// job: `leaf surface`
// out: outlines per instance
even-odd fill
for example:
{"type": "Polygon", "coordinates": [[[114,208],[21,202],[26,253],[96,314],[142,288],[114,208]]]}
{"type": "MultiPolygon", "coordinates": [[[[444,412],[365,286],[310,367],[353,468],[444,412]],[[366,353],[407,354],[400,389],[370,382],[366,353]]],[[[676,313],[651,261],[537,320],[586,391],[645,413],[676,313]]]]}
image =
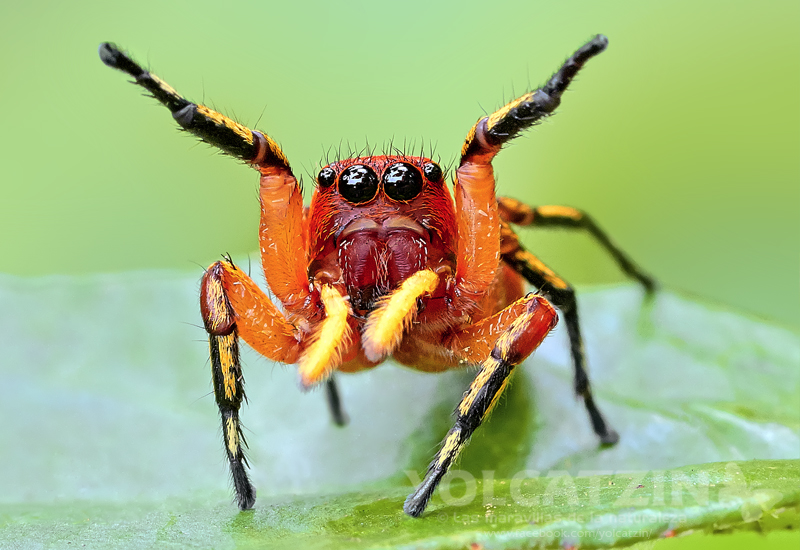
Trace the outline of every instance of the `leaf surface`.
{"type": "Polygon", "coordinates": [[[249,401],[243,412],[258,498],[255,510],[241,513],[232,505],[197,300],[197,276],[173,273],[144,272],[90,277],[0,278],[0,332],[3,344],[0,442],[0,540],[14,548],[96,546],[108,547],[441,548],[614,547],[689,532],[797,529],[800,485],[800,344],[793,332],[662,290],[651,303],[633,286],[583,290],[579,298],[591,377],[598,404],[623,438],[614,448],[600,448],[581,404],[574,398],[565,330],[560,326],[519,370],[507,396],[487,424],[478,431],[452,476],[442,484],[423,519],[413,520],[402,513],[402,503],[452,422],[451,413],[475,371],[429,375],[390,365],[338,379],[350,424],[342,430],[331,425],[322,392],[300,393],[294,368],[271,363],[247,351],[243,362],[249,401]]]}

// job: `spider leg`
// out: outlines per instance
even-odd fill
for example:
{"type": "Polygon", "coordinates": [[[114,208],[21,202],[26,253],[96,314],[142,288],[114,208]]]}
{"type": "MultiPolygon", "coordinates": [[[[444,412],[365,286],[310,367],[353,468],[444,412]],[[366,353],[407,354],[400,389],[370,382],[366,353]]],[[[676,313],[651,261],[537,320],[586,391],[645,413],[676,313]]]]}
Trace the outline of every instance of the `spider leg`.
{"type": "Polygon", "coordinates": [[[106,65],[126,73],[135,79],[134,83],[146,89],[157,100],[169,109],[177,123],[185,130],[238,159],[257,164],[271,164],[290,170],[288,162],[280,149],[271,138],[260,132],[255,132],[225,116],[203,105],[196,104],[181,96],[175,89],[155,75],[147,71],[113,43],[102,43],[99,48],[100,58],[106,65]]]}
{"type": "Polygon", "coordinates": [[[563,314],[569,338],[574,370],[574,385],[576,394],[582,397],[595,432],[603,444],[615,444],[619,438],[618,433],[610,427],[594,402],[585,365],[585,356],[578,318],[578,312],[574,289],[540,260],[522,247],[513,231],[504,223],[501,231],[503,235],[502,258],[531,284],[539,289],[563,314]]]}
{"type": "Polygon", "coordinates": [[[300,349],[300,341],[295,329],[247,275],[228,261],[219,261],[208,268],[201,282],[201,311],[205,327],[209,335],[209,344],[214,391],[222,422],[223,437],[239,508],[243,510],[252,508],[256,494],[246,470],[248,464],[244,453],[246,442],[242,433],[238,410],[245,399],[244,382],[239,355],[238,336],[242,337],[255,350],[273,360],[289,363],[296,362],[300,349]],[[240,317],[236,311],[248,313],[240,317]]]}
{"type": "Polygon", "coordinates": [[[499,231],[500,221],[495,193],[495,181],[491,162],[503,145],[524,130],[538,123],[560,105],[561,96],[577,73],[588,60],[604,50],[607,45],[607,38],[598,34],[569,58],[544,86],[509,103],[494,113],[479,120],[469,131],[462,148],[461,162],[456,172],[454,191],[457,214],[458,236],[456,255],[458,259],[455,273],[454,310],[469,314],[476,309],[475,305],[486,292],[492,282],[499,257],[500,236],[499,231]]]}
{"type": "Polygon", "coordinates": [[[288,310],[295,312],[308,308],[304,313],[308,314],[319,304],[317,295],[310,299],[305,255],[297,252],[306,250],[303,235],[303,202],[301,189],[281,148],[266,133],[253,130],[206,106],[189,101],[163,80],[146,70],[113,43],[102,43],[99,48],[100,59],[107,65],[134,77],[134,83],[146,89],[152,96],[169,109],[175,120],[182,128],[233,157],[250,164],[260,171],[261,226],[260,235],[262,263],[270,289],[288,310]]]}
{"type": "Polygon", "coordinates": [[[324,319],[315,327],[311,340],[305,347],[299,361],[298,369],[300,377],[300,384],[303,389],[307,389],[328,378],[334,369],[341,364],[342,351],[349,346],[350,339],[352,312],[347,298],[331,285],[322,285],[320,292],[320,297],[325,313],[324,319]]]}
{"type": "Polygon", "coordinates": [[[439,277],[433,270],[420,270],[410,276],[391,294],[379,302],[377,306],[369,315],[362,336],[362,345],[366,358],[371,361],[377,362],[382,360],[394,351],[400,343],[405,330],[409,327],[417,312],[417,300],[424,295],[431,293],[435,290],[439,282],[439,277]]]}
{"type": "Polygon", "coordinates": [[[562,206],[546,206],[532,207],[514,199],[503,197],[498,197],[498,205],[501,218],[507,222],[522,226],[545,227],[559,227],[581,229],[587,231],[609,253],[619,266],[622,271],[642,284],[648,293],[653,292],[657,286],[655,280],[643,270],[621,250],[615,245],[607,235],[594,221],[589,215],[582,211],[574,208],[562,206]]]}
{"type": "Polygon", "coordinates": [[[457,417],[453,427],[446,436],[439,451],[431,463],[423,481],[404,503],[404,512],[416,518],[423,513],[435,489],[456,459],[474,431],[481,425],[504,390],[515,367],[532,353],[557,322],[557,316],[551,305],[539,295],[530,294],[508,307],[521,314],[513,317],[506,314],[506,324],[495,341],[488,355],[484,357],[479,371],[456,410],[457,417]]]}
{"type": "Polygon", "coordinates": [[[333,375],[331,375],[326,382],[326,397],[333,422],[338,426],[345,426],[348,422],[348,418],[342,407],[340,397],[335,379],[333,375]]]}
{"type": "Polygon", "coordinates": [[[492,114],[479,120],[469,132],[462,149],[462,163],[467,161],[488,163],[498,153],[501,147],[515,137],[522,131],[541,122],[541,120],[553,113],[560,103],[562,95],[578,72],[588,60],[605,50],[609,41],[604,35],[597,35],[569,57],[544,86],[512,101],[492,114]]]}

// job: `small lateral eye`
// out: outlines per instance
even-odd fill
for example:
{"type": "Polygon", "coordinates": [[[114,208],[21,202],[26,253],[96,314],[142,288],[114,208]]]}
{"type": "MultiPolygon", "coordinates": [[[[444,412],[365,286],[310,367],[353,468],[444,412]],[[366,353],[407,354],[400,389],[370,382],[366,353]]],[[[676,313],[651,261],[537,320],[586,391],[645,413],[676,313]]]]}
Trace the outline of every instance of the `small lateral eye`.
{"type": "Polygon", "coordinates": [[[418,169],[408,163],[398,162],[388,167],[383,174],[383,183],[386,194],[392,199],[400,201],[405,201],[410,200],[419,195],[422,189],[422,178],[418,169]]]}
{"type": "Polygon", "coordinates": [[[329,167],[324,167],[319,173],[317,178],[319,185],[325,188],[329,187],[335,182],[336,176],[336,171],[329,167]]]}
{"type": "Polygon", "coordinates": [[[378,189],[378,179],[376,174],[370,167],[360,164],[356,164],[343,171],[339,180],[339,193],[350,203],[357,204],[367,202],[374,198],[378,189]]]}
{"type": "Polygon", "coordinates": [[[442,176],[442,171],[438,164],[432,162],[424,163],[423,169],[425,176],[429,181],[433,182],[437,182],[441,180],[442,176]]]}

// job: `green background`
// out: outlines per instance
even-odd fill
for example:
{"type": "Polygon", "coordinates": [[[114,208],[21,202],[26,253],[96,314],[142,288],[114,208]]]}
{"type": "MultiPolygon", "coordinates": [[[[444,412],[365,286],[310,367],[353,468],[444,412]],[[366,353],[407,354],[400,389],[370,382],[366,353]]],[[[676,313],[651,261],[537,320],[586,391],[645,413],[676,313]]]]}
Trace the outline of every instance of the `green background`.
{"type": "MultiPolygon", "coordinates": [[[[800,325],[799,259],[800,243],[800,5],[795,1],[690,1],[660,2],[268,2],[57,2],[3,3],[0,12],[1,92],[4,108],[0,138],[0,233],[2,237],[0,272],[25,275],[102,272],[163,267],[197,270],[225,252],[241,255],[257,249],[257,174],[178,132],[168,113],[99,61],[96,50],[100,41],[115,41],[190,98],[207,103],[274,136],[309,186],[327,147],[410,141],[434,145],[444,164],[454,163],[466,131],[479,116],[546,79],[565,57],[598,31],[610,37],[609,50],[593,60],[568,92],[557,115],[504,151],[495,162],[499,192],[537,204],[568,204],[588,210],[633,257],[668,287],[686,290],[795,326],[800,325]]],[[[524,231],[526,243],[569,280],[579,284],[622,280],[614,265],[584,236],[524,231]]]]}

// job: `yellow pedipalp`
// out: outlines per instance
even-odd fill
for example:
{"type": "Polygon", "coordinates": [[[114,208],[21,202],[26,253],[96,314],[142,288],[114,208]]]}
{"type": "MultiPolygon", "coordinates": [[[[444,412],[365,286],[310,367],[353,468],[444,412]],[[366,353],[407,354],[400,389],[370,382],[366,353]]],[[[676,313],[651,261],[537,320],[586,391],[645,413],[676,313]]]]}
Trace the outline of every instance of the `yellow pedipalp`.
{"type": "Polygon", "coordinates": [[[368,318],[362,338],[362,344],[365,355],[370,361],[379,361],[394,351],[401,341],[403,332],[411,323],[416,313],[416,300],[424,294],[431,293],[436,289],[439,279],[437,274],[430,270],[423,270],[415,273],[405,280],[395,292],[381,302],[368,318]]]}
{"type": "Polygon", "coordinates": [[[348,302],[336,289],[329,285],[324,285],[319,292],[326,312],[326,316],[319,326],[311,344],[305,350],[299,362],[300,382],[303,387],[307,388],[323,380],[330,371],[334,369],[340,358],[341,346],[349,334],[348,316],[351,312],[348,302]]]}

